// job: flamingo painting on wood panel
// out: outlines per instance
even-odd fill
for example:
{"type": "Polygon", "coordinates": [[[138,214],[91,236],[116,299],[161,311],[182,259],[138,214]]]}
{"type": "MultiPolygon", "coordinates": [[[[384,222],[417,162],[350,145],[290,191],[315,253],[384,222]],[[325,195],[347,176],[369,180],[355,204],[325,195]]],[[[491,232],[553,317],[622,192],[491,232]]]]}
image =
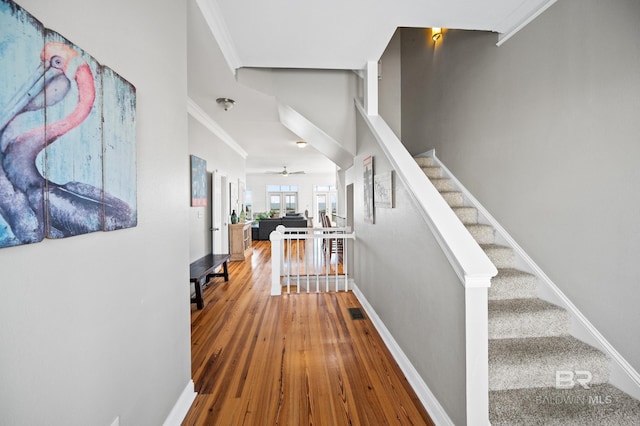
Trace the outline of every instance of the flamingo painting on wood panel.
{"type": "Polygon", "coordinates": [[[46,29],[26,11],[10,1],[0,0],[0,100],[0,248],[41,241],[44,237],[61,238],[103,230],[113,230],[136,226],[135,88],[110,69],[99,64],[82,50],[54,32],[46,29]]]}

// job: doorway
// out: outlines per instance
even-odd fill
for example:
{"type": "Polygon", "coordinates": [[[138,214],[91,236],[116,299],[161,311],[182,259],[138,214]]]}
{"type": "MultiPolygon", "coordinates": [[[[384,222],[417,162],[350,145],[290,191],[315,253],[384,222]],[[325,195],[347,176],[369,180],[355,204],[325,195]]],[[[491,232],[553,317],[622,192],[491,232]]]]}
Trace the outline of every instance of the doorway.
{"type": "Polygon", "coordinates": [[[228,191],[228,177],[224,174],[216,170],[212,175],[212,226],[211,230],[212,234],[212,253],[220,254],[229,252],[228,219],[229,204],[228,191]]]}

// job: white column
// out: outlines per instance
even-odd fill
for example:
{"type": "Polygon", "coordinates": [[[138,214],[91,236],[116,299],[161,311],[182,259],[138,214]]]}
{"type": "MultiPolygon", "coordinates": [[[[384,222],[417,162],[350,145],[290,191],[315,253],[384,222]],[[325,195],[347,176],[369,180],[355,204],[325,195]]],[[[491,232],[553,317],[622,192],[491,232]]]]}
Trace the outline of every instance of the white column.
{"type": "Polygon", "coordinates": [[[378,65],[377,61],[368,61],[365,68],[364,95],[364,106],[368,116],[378,116],[378,65]]]}
{"type": "Polygon", "coordinates": [[[466,354],[466,390],[467,422],[468,426],[480,425],[484,426],[489,425],[488,376],[488,288],[491,279],[487,278],[486,283],[475,287],[466,282],[465,293],[466,354]]]}
{"type": "Polygon", "coordinates": [[[271,295],[276,296],[281,295],[282,288],[280,279],[281,277],[281,265],[283,260],[281,259],[282,253],[282,240],[283,234],[275,230],[270,234],[271,248],[271,261],[272,273],[271,271],[272,282],[271,295]]]}

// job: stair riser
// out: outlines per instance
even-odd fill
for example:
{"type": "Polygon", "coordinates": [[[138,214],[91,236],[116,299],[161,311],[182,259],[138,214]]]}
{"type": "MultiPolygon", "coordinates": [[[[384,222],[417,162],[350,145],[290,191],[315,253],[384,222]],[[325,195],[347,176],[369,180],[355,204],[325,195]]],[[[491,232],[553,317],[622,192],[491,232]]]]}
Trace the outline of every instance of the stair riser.
{"type": "Polygon", "coordinates": [[[548,364],[542,365],[513,366],[507,365],[489,365],[489,387],[490,391],[513,389],[552,387],[556,385],[556,371],[603,371],[603,374],[593,374],[590,383],[595,385],[607,383],[609,379],[608,372],[604,373],[607,367],[606,362],[595,362],[576,365],[574,362],[569,361],[558,364],[554,367],[548,364]],[[514,375],[514,371],[518,371],[519,368],[521,370],[518,375],[514,375]]]}
{"type": "Polygon", "coordinates": [[[600,384],[605,383],[609,380],[608,360],[602,352],[571,337],[548,337],[528,339],[495,339],[489,341],[489,390],[498,390],[549,387],[556,387],[556,378],[557,372],[575,371],[588,371],[591,375],[590,384],[600,384]]]}
{"type": "Polygon", "coordinates": [[[506,247],[502,248],[490,248],[484,250],[487,255],[493,264],[498,268],[513,268],[515,264],[515,258],[512,249],[506,247]]]}
{"type": "Polygon", "coordinates": [[[434,185],[439,192],[452,191],[454,190],[453,184],[451,180],[449,179],[431,179],[432,184],[434,185]]]}
{"type": "Polygon", "coordinates": [[[478,220],[478,216],[477,209],[470,207],[455,207],[453,209],[456,216],[460,219],[463,224],[477,224],[478,220]]]}
{"type": "Polygon", "coordinates": [[[460,192],[444,192],[441,194],[445,200],[449,205],[449,206],[454,207],[462,206],[464,205],[464,201],[463,194],[460,192]]]}
{"type": "Polygon", "coordinates": [[[490,421],[492,426],[528,426],[532,425],[565,426],[606,425],[610,426],[633,425],[640,425],[640,403],[618,389],[608,384],[592,385],[587,390],[577,384],[571,389],[557,389],[553,387],[546,388],[524,389],[490,392],[489,398],[490,414],[490,421]]]}
{"type": "Polygon", "coordinates": [[[414,157],[415,161],[417,162],[420,167],[428,167],[433,166],[433,159],[430,157],[414,157]]]}
{"type": "Polygon", "coordinates": [[[491,287],[489,289],[488,296],[489,300],[525,299],[537,297],[537,281],[535,277],[527,278],[517,278],[501,279],[499,276],[492,279],[491,287]]]}
{"type": "Polygon", "coordinates": [[[569,333],[569,316],[567,312],[563,310],[559,310],[531,313],[517,313],[507,314],[501,313],[498,315],[493,314],[490,308],[489,313],[489,339],[495,339],[537,337],[546,337],[560,335],[564,335],[569,333]]]}
{"type": "Polygon", "coordinates": [[[426,176],[431,179],[434,178],[440,178],[442,173],[442,169],[439,167],[422,167],[422,169],[426,176]]]}
{"type": "Polygon", "coordinates": [[[467,228],[474,239],[480,244],[490,244],[494,243],[494,230],[491,226],[481,225],[468,225],[467,228]]]}

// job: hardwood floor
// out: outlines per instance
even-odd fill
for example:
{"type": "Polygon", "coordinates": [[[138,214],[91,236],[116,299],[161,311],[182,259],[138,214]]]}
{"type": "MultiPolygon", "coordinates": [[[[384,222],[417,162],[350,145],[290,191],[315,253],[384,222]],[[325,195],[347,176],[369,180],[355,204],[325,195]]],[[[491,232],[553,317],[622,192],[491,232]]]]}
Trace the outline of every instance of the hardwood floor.
{"type": "Polygon", "coordinates": [[[270,296],[270,246],[268,241],[256,241],[251,261],[229,263],[230,281],[216,277],[204,291],[205,309],[198,311],[192,303],[192,374],[198,394],[182,425],[373,425],[396,424],[433,425],[431,420],[388,351],[369,319],[352,320],[347,308],[360,307],[353,293],[319,293],[270,296]]]}

